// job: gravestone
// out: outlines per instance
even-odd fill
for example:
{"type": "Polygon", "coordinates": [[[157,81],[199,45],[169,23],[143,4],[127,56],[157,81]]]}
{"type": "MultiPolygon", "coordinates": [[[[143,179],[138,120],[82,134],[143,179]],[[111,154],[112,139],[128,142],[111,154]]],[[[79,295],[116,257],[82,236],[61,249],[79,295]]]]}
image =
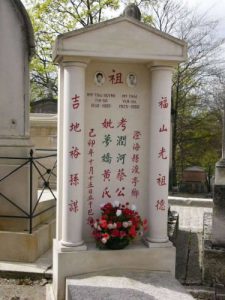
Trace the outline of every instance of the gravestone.
{"type": "Polygon", "coordinates": [[[57,39],[54,50],[54,62],[59,64],[59,82],[58,167],[58,193],[59,201],[57,211],[57,236],[54,247],[53,286],[56,299],[64,299],[65,277],[73,275],[111,268],[127,268],[168,271],[174,274],[175,260],[175,250],[168,241],[167,230],[168,200],[168,184],[170,137],[171,85],[173,68],[186,57],[186,46],[184,42],[142,23],[129,14],[124,16],[61,35],[57,39]],[[150,229],[145,236],[145,244],[140,242],[123,251],[118,252],[97,250],[91,237],[90,223],[99,216],[100,206],[103,202],[114,202],[116,199],[123,203],[135,204],[142,217],[148,219],[150,229]]]}
{"type": "MultiPolygon", "coordinates": [[[[0,38],[1,42],[0,47],[0,120],[0,178],[4,177],[17,168],[19,170],[1,182],[1,193],[14,202],[24,210],[29,210],[29,202],[28,198],[29,192],[29,167],[28,165],[23,168],[18,167],[26,161],[22,158],[28,157],[32,145],[31,144],[29,134],[29,61],[33,55],[34,49],[33,29],[27,13],[23,5],[20,1],[11,1],[3,0],[0,4],[0,38]]],[[[0,219],[0,230],[27,230],[27,222],[23,219],[6,219],[0,219]]],[[[16,215],[20,216],[24,214],[11,204],[1,194],[1,215],[16,215]]]]}
{"type": "Polygon", "coordinates": [[[223,129],[222,146],[223,144],[222,153],[222,158],[216,163],[215,170],[215,183],[213,189],[213,213],[209,216],[205,216],[204,224],[204,228],[207,228],[204,233],[203,246],[204,246],[203,257],[203,283],[210,285],[214,285],[218,283],[225,285],[225,264],[224,266],[225,258],[225,102],[224,104],[224,112],[223,129]]]}
{"type": "MultiPolygon", "coordinates": [[[[35,207],[37,200],[37,181],[35,175],[31,184],[30,177],[32,172],[30,172],[29,157],[32,146],[30,139],[29,128],[29,112],[30,108],[29,97],[29,62],[34,52],[34,46],[33,29],[28,15],[21,1],[17,0],[1,0],[0,3],[0,109],[0,197],[1,204],[0,213],[0,260],[23,261],[32,261],[49,248],[49,234],[48,230],[42,229],[42,231],[33,235],[28,234],[31,225],[28,217],[32,212],[31,207],[35,207]],[[39,234],[44,237],[44,241],[39,238],[39,234]]],[[[40,224],[42,216],[36,217],[32,225],[34,227],[40,224]]]]}

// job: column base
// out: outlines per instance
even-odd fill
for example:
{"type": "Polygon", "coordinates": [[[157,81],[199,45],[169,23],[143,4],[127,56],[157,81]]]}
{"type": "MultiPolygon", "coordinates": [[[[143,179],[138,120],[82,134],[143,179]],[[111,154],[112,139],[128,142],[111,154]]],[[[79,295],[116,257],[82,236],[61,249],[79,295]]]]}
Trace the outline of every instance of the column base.
{"type": "Polygon", "coordinates": [[[62,240],[61,240],[59,244],[59,247],[62,252],[67,252],[80,251],[87,250],[87,246],[84,243],[84,241],[82,241],[78,243],[74,243],[66,242],[62,240]]]}
{"type": "Polygon", "coordinates": [[[155,243],[165,243],[169,242],[169,239],[167,235],[165,238],[155,238],[147,237],[142,240],[145,240],[146,242],[155,243]]]}
{"type": "Polygon", "coordinates": [[[149,240],[145,238],[144,240],[143,238],[143,243],[149,248],[164,248],[171,247],[173,246],[172,242],[169,241],[169,240],[162,242],[155,242],[149,241],[149,240]]]}

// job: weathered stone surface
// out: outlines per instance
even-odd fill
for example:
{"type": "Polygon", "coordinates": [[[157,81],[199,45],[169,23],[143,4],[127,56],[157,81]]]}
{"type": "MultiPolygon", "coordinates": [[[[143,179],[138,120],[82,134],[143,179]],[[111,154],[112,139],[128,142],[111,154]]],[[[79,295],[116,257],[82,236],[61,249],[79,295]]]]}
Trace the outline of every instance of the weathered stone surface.
{"type": "Polygon", "coordinates": [[[209,213],[204,215],[204,221],[203,244],[203,283],[209,286],[213,286],[217,283],[225,284],[225,248],[213,245],[211,238],[212,228],[212,214],[209,214],[209,213]]]}
{"type": "Polygon", "coordinates": [[[215,185],[214,190],[214,196],[213,203],[214,201],[213,214],[213,218],[212,237],[212,243],[216,246],[224,246],[225,248],[225,185],[215,185]]]}
{"type": "Polygon", "coordinates": [[[202,234],[189,231],[183,231],[179,230],[177,240],[176,247],[177,245],[176,268],[176,278],[178,278],[181,283],[186,284],[201,284],[201,244],[202,234]]]}
{"type": "Polygon", "coordinates": [[[112,271],[113,270],[101,273],[87,274],[69,279],[67,279],[67,290],[68,292],[66,300],[93,299],[103,299],[116,300],[119,298],[125,300],[134,300],[138,299],[147,300],[172,300],[176,299],[189,300],[194,298],[187,293],[177,280],[173,278],[170,274],[162,272],[134,272],[112,271]]]}

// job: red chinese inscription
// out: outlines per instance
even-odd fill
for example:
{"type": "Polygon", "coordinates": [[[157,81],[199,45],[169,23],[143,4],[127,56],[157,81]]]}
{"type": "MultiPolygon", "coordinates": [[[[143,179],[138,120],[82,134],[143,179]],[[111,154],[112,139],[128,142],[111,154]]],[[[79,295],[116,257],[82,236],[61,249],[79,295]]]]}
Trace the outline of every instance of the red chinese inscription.
{"type": "Polygon", "coordinates": [[[79,97],[76,93],[74,97],[72,97],[72,105],[73,109],[78,109],[80,104],[79,101],[80,95],[79,97]]]}
{"type": "Polygon", "coordinates": [[[68,204],[69,207],[69,211],[72,212],[77,213],[79,211],[78,202],[77,200],[73,201],[73,200],[70,201],[72,202],[68,204]]]}
{"type": "Polygon", "coordinates": [[[163,199],[159,200],[157,200],[157,202],[155,206],[159,212],[160,209],[161,211],[165,211],[165,200],[163,199]]]}

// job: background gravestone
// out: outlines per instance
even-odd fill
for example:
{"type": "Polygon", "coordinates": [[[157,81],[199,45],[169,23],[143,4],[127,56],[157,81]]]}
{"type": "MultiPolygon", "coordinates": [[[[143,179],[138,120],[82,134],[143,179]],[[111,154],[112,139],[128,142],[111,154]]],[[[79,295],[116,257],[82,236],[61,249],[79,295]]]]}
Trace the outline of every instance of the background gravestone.
{"type": "Polygon", "coordinates": [[[49,235],[48,229],[42,229],[42,241],[39,237],[39,232],[34,236],[27,234],[31,227],[36,227],[44,219],[43,215],[33,219],[32,226],[28,217],[32,214],[37,201],[37,175],[30,171],[29,157],[32,146],[29,133],[29,112],[30,108],[29,97],[29,62],[34,52],[34,42],[32,26],[28,15],[21,1],[19,0],[1,0],[0,5],[0,113],[0,199],[1,203],[0,214],[0,260],[7,260],[32,261],[50,246],[49,235]],[[33,181],[31,181],[31,173],[33,176],[33,181]]]}

